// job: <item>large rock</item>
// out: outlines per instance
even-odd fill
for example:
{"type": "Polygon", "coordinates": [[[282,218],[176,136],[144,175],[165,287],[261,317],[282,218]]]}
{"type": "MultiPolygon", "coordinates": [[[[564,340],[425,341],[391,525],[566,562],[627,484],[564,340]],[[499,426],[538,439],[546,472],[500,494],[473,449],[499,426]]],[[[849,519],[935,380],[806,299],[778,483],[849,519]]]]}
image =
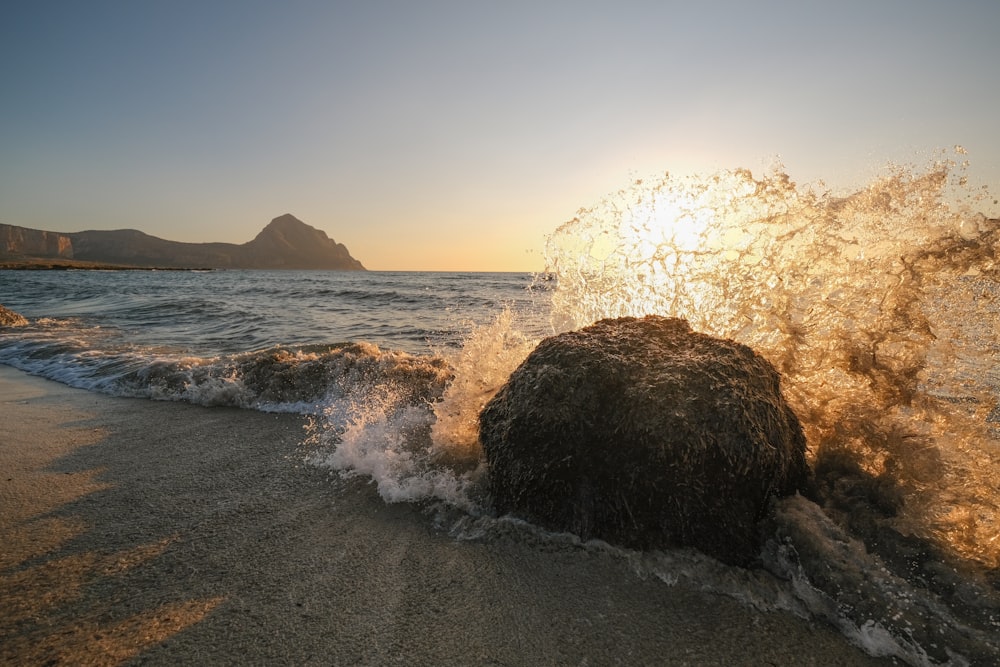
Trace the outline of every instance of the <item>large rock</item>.
{"type": "Polygon", "coordinates": [[[781,396],[778,374],[768,362],[744,345],[693,332],[684,320],[651,316],[600,321],[583,329],[547,338],[532,352],[480,414],[480,438],[489,467],[489,488],[496,511],[516,515],[545,527],[639,549],[692,546],[727,563],[746,564],[759,553],[758,521],[765,515],[772,497],[792,494],[806,484],[805,440],[798,420],[781,396]]]}

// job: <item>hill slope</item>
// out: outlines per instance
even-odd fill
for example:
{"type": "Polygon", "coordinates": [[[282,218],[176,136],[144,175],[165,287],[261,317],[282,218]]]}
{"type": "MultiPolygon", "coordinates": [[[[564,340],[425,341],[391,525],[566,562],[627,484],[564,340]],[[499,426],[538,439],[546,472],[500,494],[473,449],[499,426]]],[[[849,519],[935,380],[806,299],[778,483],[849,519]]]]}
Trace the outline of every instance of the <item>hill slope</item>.
{"type": "Polygon", "coordinates": [[[145,267],[180,268],[291,269],[364,270],[362,264],[351,256],[345,245],[337,243],[323,232],[306,224],[288,213],[274,219],[251,241],[241,245],[226,243],[186,243],[164,240],[136,230],[86,231],[62,234],[0,224],[0,259],[60,260],[145,267]]]}

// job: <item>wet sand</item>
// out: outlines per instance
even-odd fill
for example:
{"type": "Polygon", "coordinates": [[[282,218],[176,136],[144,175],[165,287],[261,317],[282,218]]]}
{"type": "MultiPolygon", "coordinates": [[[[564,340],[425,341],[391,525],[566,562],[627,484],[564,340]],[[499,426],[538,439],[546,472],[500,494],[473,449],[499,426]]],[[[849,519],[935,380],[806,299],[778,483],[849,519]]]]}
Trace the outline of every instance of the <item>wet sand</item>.
{"type": "Polygon", "coordinates": [[[363,479],[343,480],[302,462],[303,417],[108,397],[69,388],[0,365],[0,664],[296,665],[867,665],[895,663],[868,657],[831,628],[781,613],[758,613],[727,597],[638,577],[621,559],[579,548],[506,539],[458,542],[415,505],[386,505],[363,479]]]}

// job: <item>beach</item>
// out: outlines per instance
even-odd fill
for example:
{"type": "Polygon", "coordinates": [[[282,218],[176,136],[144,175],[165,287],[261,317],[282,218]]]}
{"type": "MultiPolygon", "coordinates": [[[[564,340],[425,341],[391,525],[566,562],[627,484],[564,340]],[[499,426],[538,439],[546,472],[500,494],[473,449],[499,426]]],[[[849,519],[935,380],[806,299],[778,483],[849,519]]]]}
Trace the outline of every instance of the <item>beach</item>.
{"type": "Polygon", "coordinates": [[[0,600],[0,662],[11,664],[263,664],[552,665],[753,664],[844,665],[893,664],[867,656],[830,627],[786,614],[757,612],[728,597],[638,576],[622,560],[567,544],[537,544],[519,540],[456,540],[417,504],[385,504],[364,478],[342,479],[303,462],[303,416],[111,397],[74,389],[0,365],[0,465],[4,471],[0,497],[0,600]]]}

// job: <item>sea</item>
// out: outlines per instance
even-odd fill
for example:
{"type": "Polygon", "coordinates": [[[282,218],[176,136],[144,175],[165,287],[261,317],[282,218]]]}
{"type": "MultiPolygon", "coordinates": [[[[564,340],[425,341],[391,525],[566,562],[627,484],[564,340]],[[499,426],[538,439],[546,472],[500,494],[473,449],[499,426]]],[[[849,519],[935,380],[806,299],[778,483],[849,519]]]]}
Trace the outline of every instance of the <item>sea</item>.
{"type": "Polygon", "coordinates": [[[0,363],[68,385],[109,395],[304,415],[303,456],[308,464],[371,480],[385,502],[419,503],[457,540],[542,539],[616,554],[652,585],[687,585],[731,597],[760,612],[780,610],[833,625],[862,650],[913,665],[1000,663],[1000,221],[982,214],[992,195],[969,185],[960,148],[920,166],[891,166],[854,191],[833,193],[821,183],[797,184],[778,166],[761,175],[742,168],[684,177],[666,173],[632,181],[554,226],[544,248],[545,270],[538,273],[430,272],[0,270],[0,303],[28,319],[26,326],[0,328],[0,363]],[[802,423],[817,484],[816,498],[788,498],[776,511],[789,530],[770,536],[752,567],[730,567],[688,549],[641,552],[545,530],[490,511],[484,480],[489,473],[478,443],[478,413],[541,339],[606,318],[647,314],[685,317],[695,330],[743,342],[770,361],[781,374],[782,391],[802,423]]]}

